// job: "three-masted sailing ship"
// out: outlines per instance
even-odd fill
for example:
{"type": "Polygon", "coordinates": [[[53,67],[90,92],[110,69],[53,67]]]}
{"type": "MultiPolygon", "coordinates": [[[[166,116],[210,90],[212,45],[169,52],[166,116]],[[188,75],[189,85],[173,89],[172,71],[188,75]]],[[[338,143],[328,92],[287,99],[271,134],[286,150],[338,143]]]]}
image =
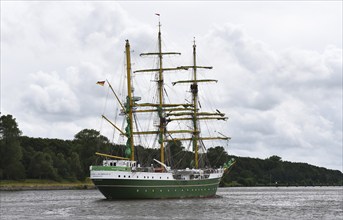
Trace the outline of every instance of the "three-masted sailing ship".
{"type": "Polygon", "coordinates": [[[196,46],[194,40],[193,51],[193,64],[189,66],[183,66],[172,68],[165,68],[162,61],[165,55],[181,54],[174,52],[162,52],[161,26],[159,22],[158,35],[158,52],[144,53],[140,56],[156,56],[158,59],[158,68],[152,69],[147,69],[134,71],[134,73],[150,72],[156,74],[157,92],[158,96],[157,103],[139,103],[140,98],[133,95],[131,69],[130,43],[126,40],[125,50],[126,56],[127,92],[125,103],[121,104],[122,110],[126,119],[126,127],[124,132],[119,127],[112,123],[104,116],[121,134],[127,138],[125,153],[126,157],[121,157],[100,153],[96,153],[104,158],[102,165],[94,165],[90,167],[90,177],[94,184],[107,199],[144,199],[167,198],[184,198],[211,197],[215,196],[221,179],[225,171],[230,168],[234,162],[233,160],[229,161],[220,168],[201,168],[199,164],[199,143],[205,140],[227,140],[230,138],[225,136],[211,137],[203,137],[200,133],[199,124],[201,120],[226,120],[225,114],[220,112],[200,112],[198,104],[198,84],[204,82],[216,82],[216,80],[208,79],[198,79],[197,74],[197,69],[210,69],[213,67],[202,66],[198,66],[196,62],[196,46]],[[193,75],[191,79],[178,81],[172,83],[173,85],[180,84],[190,84],[190,90],[192,97],[192,103],[166,104],[163,96],[164,92],[164,72],[169,71],[178,71],[180,70],[192,70],[193,75]],[[165,143],[172,141],[191,141],[194,153],[194,162],[193,167],[184,169],[174,169],[166,164],[165,159],[165,143]],[[158,167],[143,167],[135,160],[135,154],[134,135],[151,135],[153,134],[157,135],[160,149],[160,160],[154,159],[158,167]],[[153,112],[157,114],[159,119],[157,125],[157,129],[152,131],[138,131],[134,129],[134,114],[138,114],[142,112],[153,112]],[[184,130],[169,130],[167,125],[173,121],[191,121],[192,129],[184,130]],[[189,137],[177,138],[169,138],[173,134],[179,134],[184,133],[189,135],[189,137]]]}

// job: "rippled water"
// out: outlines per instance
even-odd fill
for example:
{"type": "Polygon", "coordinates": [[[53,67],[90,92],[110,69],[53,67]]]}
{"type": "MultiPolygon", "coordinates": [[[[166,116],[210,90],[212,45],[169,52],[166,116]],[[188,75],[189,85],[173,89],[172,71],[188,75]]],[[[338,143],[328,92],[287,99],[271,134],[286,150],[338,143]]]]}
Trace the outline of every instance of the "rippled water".
{"type": "Polygon", "coordinates": [[[255,188],[219,188],[217,198],[199,199],[142,200],[116,201],[108,201],[96,190],[53,190],[0,192],[0,219],[214,219],[326,219],[343,219],[343,187],[301,187],[255,188]]]}

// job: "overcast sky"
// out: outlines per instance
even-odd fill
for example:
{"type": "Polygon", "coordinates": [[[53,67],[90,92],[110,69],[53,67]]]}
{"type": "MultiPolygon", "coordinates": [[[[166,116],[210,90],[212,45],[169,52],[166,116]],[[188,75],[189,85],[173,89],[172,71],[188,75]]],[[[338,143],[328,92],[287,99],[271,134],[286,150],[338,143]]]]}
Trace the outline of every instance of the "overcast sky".
{"type": "Polygon", "coordinates": [[[25,2],[1,1],[1,114],[13,114],[25,136],[71,139],[76,133],[85,128],[101,129],[103,125],[100,116],[104,111],[107,89],[96,86],[95,81],[108,79],[117,86],[123,69],[124,41],[129,38],[133,49],[134,69],[143,64],[137,59],[139,53],[155,50],[158,18],[155,13],[161,14],[164,48],[182,53],[183,60],[190,64],[193,37],[196,37],[199,64],[215,67],[206,76],[220,80],[210,92],[215,107],[226,113],[230,118],[223,132],[232,138],[228,146],[229,154],[251,157],[266,158],[272,155],[278,155],[284,160],[295,162],[304,162],[323,167],[342,170],[342,1],[286,1],[282,2],[256,1],[232,1],[146,2],[76,2],[25,2]]]}

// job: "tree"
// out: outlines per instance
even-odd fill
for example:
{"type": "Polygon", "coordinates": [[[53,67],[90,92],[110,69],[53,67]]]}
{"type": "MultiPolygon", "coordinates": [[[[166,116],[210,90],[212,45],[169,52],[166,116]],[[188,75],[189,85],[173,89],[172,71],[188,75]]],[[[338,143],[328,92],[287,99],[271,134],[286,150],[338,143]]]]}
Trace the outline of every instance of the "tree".
{"type": "Polygon", "coordinates": [[[5,115],[0,117],[0,178],[9,179],[20,179],[25,177],[25,171],[24,167],[21,162],[22,156],[22,150],[20,144],[19,139],[21,132],[18,127],[15,119],[10,115],[5,115]]]}
{"type": "Polygon", "coordinates": [[[36,152],[33,157],[31,161],[29,166],[28,171],[32,178],[47,179],[59,180],[58,176],[57,171],[53,166],[53,161],[51,157],[48,153],[38,152],[36,152]]]}
{"type": "Polygon", "coordinates": [[[85,177],[89,175],[89,166],[93,164],[96,161],[97,157],[95,154],[97,152],[104,152],[106,153],[110,151],[110,146],[111,146],[108,139],[104,136],[100,135],[101,134],[97,131],[93,129],[84,129],[75,135],[74,142],[77,146],[82,166],[83,174],[84,178],[85,177]]]}
{"type": "Polygon", "coordinates": [[[83,178],[83,174],[81,165],[80,161],[79,156],[76,152],[74,152],[70,155],[72,156],[67,159],[70,169],[70,177],[72,180],[75,179],[82,180],[83,178]]]}
{"type": "Polygon", "coordinates": [[[223,164],[227,162],[229,158],[227,153],[223,147],[218,146],[214,148],[209,148],[207,152],[207,159],[208,159],[211,166],[214,167],[218,168],[222,166],[223,166],[223,164]]]}
{"type": "Polygon", "coordinates": [[[281,162],[282,161],[281,157],[274,155],[270,157],[266,160],[268,160],[276,162],[281,162]]]}
{"type": "Polygon", "coordinates": [[[52,160],[53,158],[53,165],[57,170],[58,176],[60,176],[62,178],[66,178],[70,177],[70,169],[69,165],[65,159],[65,156],[61,153],[57,153],[57,156],[53,155],[52,160]]]}

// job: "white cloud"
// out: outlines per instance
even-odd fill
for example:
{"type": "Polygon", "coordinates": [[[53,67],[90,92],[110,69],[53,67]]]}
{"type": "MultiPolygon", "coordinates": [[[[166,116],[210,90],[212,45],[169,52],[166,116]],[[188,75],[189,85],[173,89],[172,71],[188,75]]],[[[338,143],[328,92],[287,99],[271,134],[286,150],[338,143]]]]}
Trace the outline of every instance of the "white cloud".
{"type": "MultiPolygon", "coordinates": [[[[273,13],[266,7],[259,5],[258,10],[251,11],[245,4],[232,3],[233,9],[221,7],[219,11],[231,12],[234,16],[229,13],[217,13],[210,16],[212,10],[208,10],[208,19],[193,25],[194,19],[172,20],[162,17],[174,30],[162,25],[164,48],[182,52],[182,57],[176,63],[191,64],[191,36],[189,32],[202,35],[196,37],[198,53],[198,64],[215,66],[209,73],[198,71],[201,78],[219,78],[218,84],[201,87],[200,98],[208,98],[209,105],[202,101],[203,108],[208,107],[225,111],[230,118],[225,133],[232,137],[230,144],[230,153],[245,156],[266,158],[274,154],[281,156],[284,160],[305,162],[336,169],[342,169],[342,46],[333,36],[337,36],[337,29],[325,26],[336,13],[327,16],[328,6],[314,19],[309,9],[305,15],[298,14],[298,10],[287,11],[297,6],[282,7],[278,5],[273,13]],[[307,33],[311,33],[311,40],[305,41],[307,33]],[[234,19],[235,25],[228,23],[228,18],[234,19]],[[247,12],[239,17],[238,9],[247,12]],[[247,18],[248,11],[252,12],[251,17],[247,18]],[[307,32],[301,30],[308,26],[307,32]]],[[[71,138],[83,128],[100,129],[99,115],[105,112],[104,106],[107,89],[94,84],[99,80],[109,79],[120,94],[119,84],[123,81],[121,74],[124,70],[124,47],[125,39],[130,39],[133,52],[134,69],[145,66],[138,56],[139,53],[153,51],[156,47],[156,25],[143,22],[146,11],[141,9],[137,16],[133,13],[138,7],[130,9],[124,3],[108,2],[85,3],[75,2],[1,2],[1,111],[5,114],[13,114],[25,135],[46,137],[71,138]]],[[[136,95],[153,95],[152,87],[136,88],[136,95]]],[[[153,77],[149,76],[137,76],[135,82],[149,83],[153,77]]],[[[161,3],[158,8],[166,14],[168,10],[177,7],[161,3]]],[[[183,8],[179,17],[194,18],[183,8]]],[[[165,76],[169,80],[176,76],[184,78],[190,74],[172,75],[165,76]]],[[[176,94],[186,87],[172,87],[176,94]]],[[[107,104],[107,112],[114,105],[115,101],[107,104]]],[[[171,65],[174,61],[166,61],[165,65],[171,65]]],[[[195,7],[190,2],[185,7],[195,7]]],[[[317,5],[313,13],[318,14],[317,5]]],[[[109,128],[103,128],[106,132],[110,133],[109,128]]],[[[156,8],[148,8],[149,13],[156,8]]],[[[230,3],[218,3],[218,5],[225,5],[230,3]]],[[[155,10],[147,20],[154,16],[155,10]]],[[[141,6],[147,8],[149,4],[141,6]]]]}
{"type": "Polygon", "coordinates": [[[32,76],[33,80],[30,84],[28,91],[22,99],[26,101],[24,108],[31,108],[38,113],[43,114],[41,113],[55,114],[53,113],[73,114],[77,113],[81,109],[78,105],[77,99],[75,94],[65,81],[60,79],[58,73],[54,72],[49,74],[49,73],[38,72],[32,76]]]}
{"type": "Polygon", "coordinates": [[[215,29],[205,38],[209,42],[216,42],[209,52],[214,58],[216,53],[221,54],[215,58],[216,65],[221,69],[216,69],[217,73],[221,73],[220,78],[225,81],[225,94],[217,103],[226,106],[227,111],[231,116],[230,132],[233,138],[231,144],[231,152],[251,157],[251,152],[261,157],[268,157],[272,154],[278,155],[288,160],[303,161],[309,159],[312,163],[329,164],[328,160],[333,160],[337,170],[341,168],[336,165],[342,163],[342,50],[333,46],[328,46],[323,53],[295,48],[289,48],[284,51],[276,51],[247,35],[241,27],[227,25],[215,29]],[[311,155],[313,153],[318,156],[311,155]]]}

